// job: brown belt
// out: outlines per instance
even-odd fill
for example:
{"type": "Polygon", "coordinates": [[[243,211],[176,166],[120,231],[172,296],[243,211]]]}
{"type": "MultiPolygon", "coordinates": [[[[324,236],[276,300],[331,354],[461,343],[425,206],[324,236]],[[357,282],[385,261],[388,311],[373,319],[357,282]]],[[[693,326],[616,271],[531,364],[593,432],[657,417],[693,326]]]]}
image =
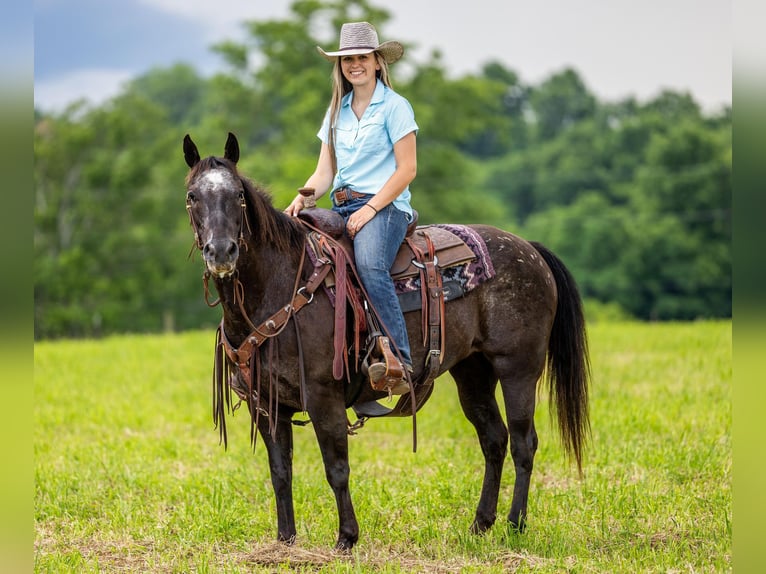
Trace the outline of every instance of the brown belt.
{"type": "Polygon", "coordinates": [[[333,193],[333,200],[335,205],[339,206],[348,201],[352,199],[365,198],[367,194],[355,191],[348,187],[342,187],[337,189],[333,193]]]}

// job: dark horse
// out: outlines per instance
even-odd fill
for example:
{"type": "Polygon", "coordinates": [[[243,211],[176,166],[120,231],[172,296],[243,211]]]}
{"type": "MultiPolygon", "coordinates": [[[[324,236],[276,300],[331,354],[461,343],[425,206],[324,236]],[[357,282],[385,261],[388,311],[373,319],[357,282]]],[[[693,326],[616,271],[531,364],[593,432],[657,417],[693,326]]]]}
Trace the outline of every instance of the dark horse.
{"type": "MultiPolygon", "coordinates": [[[[278,518],[278,539],[291,544],[296,535],[292,493],[292,415],[305,410],[313,425],[323,459],[327,479],[335,495],[339,517],[338,549],[351,549],[358,539],[359,529],[349,490],[347,382],[333,377],[334,308],[328,295],[321,289],[297,312],[290,307],[297,290],[311,277],[313,266],[304,255],[308,229],[300,222],[274,208],[269,197],[238,172],[239,146],[233,134],[229,134],[223,157],[201,158],[195,145],[187,134],[183,147],[188,166],[186,203],[196,240],[206,266],[206,276],[213,279],[223,309],[222,336],[237,348],[253,333],[253,325],[261,325],[282,310],[288,315],[283,327],[268,336],[279,345],[258,346],[252,356],[262,365],[252,377],[270,412],[249,402],[251,418],[267,449],[278,518]]],[[[481,534],[495,523],[501,476],[509,442],[516,476],[508,522],[515,528],[524,528],[533,461],[538,442],[534,421],[537,384],[544,372],[564,447],[582,472],[582,456],[589,429],[588,398],[589,360],[581,301],[574,280],[561,261],[544,247],[487,225],[470,226],[484,239],[496,271],[496,276],[447,304],[444,358],[440,372],[449,371],[455,382],[463,413],[475,427],[485,462],[483,485],[471,530],[481,534]],[[502,417],[495,396],[498,380],[502,389],[507,426],[502,417]]],[[[415,342],[422,341],[420,312],[406,313],[416,373],[425,360],[426,350],[415,342]]],[[[366,385],[355,401],[368,401],[385,396],[366,385]]]]}

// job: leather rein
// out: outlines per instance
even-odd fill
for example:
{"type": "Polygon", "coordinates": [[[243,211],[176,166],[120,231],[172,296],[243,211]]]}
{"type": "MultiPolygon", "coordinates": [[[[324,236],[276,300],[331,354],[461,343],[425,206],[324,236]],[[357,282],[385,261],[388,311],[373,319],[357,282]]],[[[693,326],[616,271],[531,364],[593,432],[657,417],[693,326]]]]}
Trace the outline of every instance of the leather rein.
{"type": "Polygon", "coordinates": [[[331,264],[318,264],[304,286],[299,287],[305,260],[306,250],[304,245],[301,256],[292,291],[293,296],[290,302],[281,308],[260,324],[256,326],[250,319],[244,307],[244,287],[237,277],[234,281],[235,293],[235,300],[242,315],[252,330],[239,347],[235,347],[227,338],[223,329],[223,318],[220,325],[225,351],[230,360],[238,366],[247,380],[250,378],[250,359],[255,350],[269,339],[277,336],[285,329],[291,318],[306,305],[313,301],[314,293],[331,269],[331,264]]]}

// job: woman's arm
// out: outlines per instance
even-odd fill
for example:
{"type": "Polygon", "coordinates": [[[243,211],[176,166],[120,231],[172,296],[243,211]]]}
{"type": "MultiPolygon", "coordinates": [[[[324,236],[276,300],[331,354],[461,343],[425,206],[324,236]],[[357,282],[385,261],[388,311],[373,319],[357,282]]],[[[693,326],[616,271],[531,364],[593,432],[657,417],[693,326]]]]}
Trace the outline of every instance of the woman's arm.
{"type": "Polygon", "coordinates": [[[378,213],[382,209],[395,200],[402,192],[415,178],[417,171],[416,146],[416,136],[414,131],[400,138],[394,145],[394,153],[396,161],[396,169],[380,190],[365,204],[371,208],[361,208],[351,215],[346,226],[351,237],[378,213]]]}
{"type": "Polygon", "coordinates": [[[416,137],[414,131],[400,138],[394,145],[394,154],[396,162],[396,168],[394,172],[381,189],[368,203],[371,203],[374,208],[378,210],[382,209],[395,200],[402,192],[414,179],[417,173],[416,137]]]}

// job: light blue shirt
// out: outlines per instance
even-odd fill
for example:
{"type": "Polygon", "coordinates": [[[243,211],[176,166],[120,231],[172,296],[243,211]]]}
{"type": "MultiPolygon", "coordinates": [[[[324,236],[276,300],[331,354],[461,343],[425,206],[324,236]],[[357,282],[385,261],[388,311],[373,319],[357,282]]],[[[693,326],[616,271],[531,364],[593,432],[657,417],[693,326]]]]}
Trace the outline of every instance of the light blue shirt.
{"type": "MultiPolygon", "coordinates": [[[[418,127],[415,121],[413,109],[407,100],[378,80],[370,103],[359,121],[351,108],[353,90],[344,96],[335,129],[335,147],[337,168],[332,189],[347,186],[361,193],[376,194],[395,171],[396,163],[393,148],[394,144],[411,131],[417,133],[418,127]]],[[[408,185],[393,202],[394,206],[411,216],[410,191],[408,185]]],[[[329,110],[317,135],[324,143],[328,145],[329,110]]]]}

